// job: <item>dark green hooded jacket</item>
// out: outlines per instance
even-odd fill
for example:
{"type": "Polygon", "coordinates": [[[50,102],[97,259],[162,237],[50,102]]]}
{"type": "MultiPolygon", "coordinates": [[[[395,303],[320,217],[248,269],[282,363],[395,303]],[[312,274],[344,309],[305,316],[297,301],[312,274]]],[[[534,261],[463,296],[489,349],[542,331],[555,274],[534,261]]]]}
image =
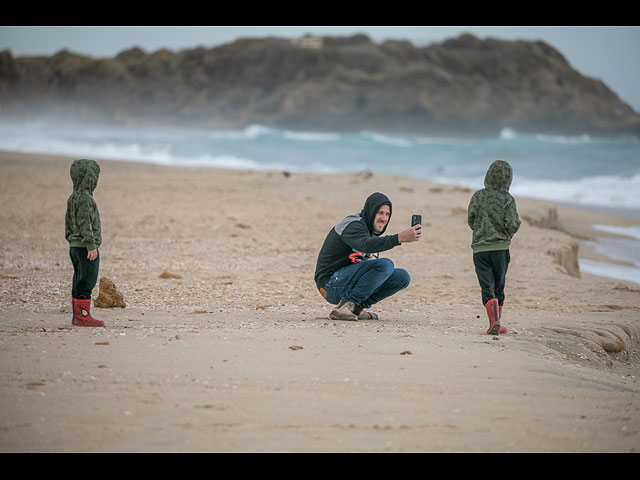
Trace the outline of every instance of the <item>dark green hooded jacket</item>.
{"type": "Polygon", "coordinates": [[[333,273],[351,263],[349,255],[355,252],[359,252],[366,256],[391,249],[399,245],[398,234],[382,236],[388,225],[388,221],[382,232],[375,232],[373,226],[375,217],[382,205],[389,205],[390,211],[389,222],[391,218],[392,208],[391,201],[384,194],[377,192],[368,197],[363,208],[360,213],[347,216],[331,229],[327,235],[318,256],[315,274],[314,278],[318,288],[323,288],[333,273]]]}
{"type": "Polygon", "coordinates": [[[498,160],[491,164],[486,174],[484,182],[485,188],[477,191],[471,199],[468,209],[468,223],[473,231],[471,245],[474,253],[497,250],[509,250],[511,239],[520,227],[520,221],[517,211],[515,199],[508,193],[512,180],[512,168],[506,161],[498,160]]]}
{"type": "Polygon", "coordinates": [[[80,159],[74,161],[70,168],[70,175],[73,182],[73,192],[68,199],[67,204],[65,223],[65,237],[69,243],[70,247],[84,247],[88,250],[98,249],[102,242],[100,217],[98,208],[92,194],[97,185],[100,171],[99,165],[94,160],[80,159]]]}

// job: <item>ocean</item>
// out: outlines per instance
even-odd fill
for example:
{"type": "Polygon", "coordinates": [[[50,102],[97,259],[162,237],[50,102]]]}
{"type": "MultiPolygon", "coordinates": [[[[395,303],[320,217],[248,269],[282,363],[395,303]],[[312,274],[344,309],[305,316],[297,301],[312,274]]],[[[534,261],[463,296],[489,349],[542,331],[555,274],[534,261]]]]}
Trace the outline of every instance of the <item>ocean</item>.
{"type": "MultiPolygon", "coordinates": [[[[493,138],[441,138],[385,134],[368,131],[353,133],[327,132],[301,132],[255,125],[233,131],[168,128],[122,128],[92,125],[73,125],[43,121],[23,123],[0,121],[0,150],[67,155],[76,157],[111,158],[173,166],[192,166],[300,172],[347,173],[366,171],[411,176],[475,189],[482,188],[484,175],[491,162],[497,159],[507,160],[515,170],[511,191],[514,196],[530,197],[603,210],[640,220],[640,138],[602,138],[587,136],[560,136],[522,133],[506,128],[493,138]]],[[[611,257],[619,257],[636,265],[625,267],[581,260],[580,267],[585,272],[640,283],[640,233],[637,226],[615,232],[624,236],[625,242],[599,241],[597,247],[611,257]]],[[[603,231],[612,226],[600,225],[603,231]]]]}

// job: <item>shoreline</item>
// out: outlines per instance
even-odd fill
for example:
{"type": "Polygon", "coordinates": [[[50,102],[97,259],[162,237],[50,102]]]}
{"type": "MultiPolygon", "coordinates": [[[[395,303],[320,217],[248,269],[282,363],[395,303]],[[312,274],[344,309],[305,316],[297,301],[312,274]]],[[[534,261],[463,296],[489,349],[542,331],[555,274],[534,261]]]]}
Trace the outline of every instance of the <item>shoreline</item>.
{"type": "MultiPolygon", "coordinates": [[[[640,452],[640,309],[638,285],[575,272],[578,239],[592,239],[591,214],[531,199],[517,199],[522,225],[512,244],[504,315],[505,335],[486,336],[487,323],[472,262],[466,210],[471,190],[417,179],[387,175],[290,174],[191,167],[169,167],[101,159],[101,176],[94,195],[100,209],[103,235],[99,276],[110,278],[124,298],[126,308],[93,308],[92,315],[106,322],[103,329],[71,327],[70,288],[72,270],[64,237],[64,213],[71,186],[68,167],[74,158],[0,152],[0,443],[1,452],[640,452]],[[316,255],[328,230],[342,217],[360,209],[368,193],[382,190],[394,201],[389,233],[404,229],[414,212],[423,214],[424,232],[421,241],[395,248],[384,255],[412,274],[409,288],[373,307],[380,320],[349,322],[328,320],[329,307],[312,284],[316,255]]],[[[629,221],[601,214],[609,222],[629,221]]]]}
{"type": "Polygon", "coordinates": [[[618,215],[607,209],[593,209],[580,206],[563,204],[556,204],[558,211],[558,228],[577,239],[580,245],[578,254],[581,266],[585,273],[632,282],[640,286],[640,239],[625,232],[625,229],[639,228],[640,220],[632,216],[618,215]],[[598,227],[614,227],[609,229],[598,227]]]}

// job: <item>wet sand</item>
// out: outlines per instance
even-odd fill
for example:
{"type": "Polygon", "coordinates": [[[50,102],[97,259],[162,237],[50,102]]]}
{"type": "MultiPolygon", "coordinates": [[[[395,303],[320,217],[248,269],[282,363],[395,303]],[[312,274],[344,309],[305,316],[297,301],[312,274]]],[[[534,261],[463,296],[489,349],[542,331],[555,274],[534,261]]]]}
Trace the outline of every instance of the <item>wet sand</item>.
{"type": "Polygon", "coordinates": [[[64,236],[64,212],[71,185],[68,171],[72,158],[0,152],[0,452],[637,452],[640,448],[640,353],[640,285],[580,273],[576,255],[596,260],[602,256],[584,245],[599,235],[590,225],[635,225],[632,219],[517,198],[523,224],[512,244],[504,318],[507,335],[486,336],[487,321],[472,263],[466,207],[473,191],[405,177],[359,174],[341,176],[169,167],[101,160],[102,174],[94,195],[100,208],[103,232],[100,275],[113,280],[127,308],[93,308],[94,316],[105,321],[105,329],[71,327],[70,288],[72,269],[64,236]],[[366,197],[375,190],[386,193],[394,203],[389,233],[406,228],[413,213],[423,214],[424,238],[382,254],[411,273],[410,288],[373,307],[381,320],[346,322],[328,320],[329,307],[312,283],[316,257],[327,231],[345,215],[359,211],[366,197]]]}

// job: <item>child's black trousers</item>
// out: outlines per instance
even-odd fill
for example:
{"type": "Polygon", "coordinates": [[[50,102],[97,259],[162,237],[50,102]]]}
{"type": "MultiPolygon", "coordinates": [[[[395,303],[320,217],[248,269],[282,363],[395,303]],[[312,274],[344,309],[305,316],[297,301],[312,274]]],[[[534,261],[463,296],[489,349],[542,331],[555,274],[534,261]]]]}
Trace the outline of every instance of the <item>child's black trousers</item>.
{"type": "Polygon", "coordinates": [[[70,257],[74,268],[74,272],[72,284],[72,298],[77,299],[91,299],[91,293],[97,282],[100,258],[99,253],[96,259],[92,261],[87,258],[88,252],[86,248],[76,247],[70,247],[70,257]]]}
{"type": "Polygon", "coordinates": [[[481,292],[483,305],[493,298],[497,298],[500,306],[504,304],[505,295],[504,291],[506,275],[510,259],[510,254],[509,250],[497,250],[474,253],[473,258],[475,269],[481,289],[481,292]]]}

